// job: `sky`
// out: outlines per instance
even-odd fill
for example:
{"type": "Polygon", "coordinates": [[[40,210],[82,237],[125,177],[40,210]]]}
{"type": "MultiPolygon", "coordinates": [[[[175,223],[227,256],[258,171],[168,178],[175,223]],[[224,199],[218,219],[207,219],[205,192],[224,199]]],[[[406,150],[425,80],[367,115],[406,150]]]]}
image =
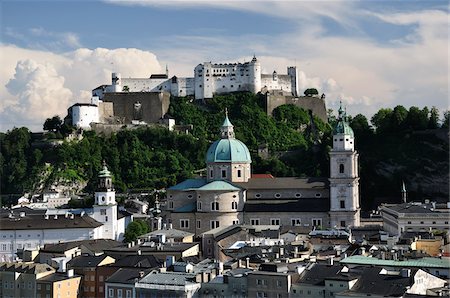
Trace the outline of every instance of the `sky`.
{"type": "Polygon", "coordinates": [[[449,65],[448,61],[449,1],[382,1],[320,1],[181,1],[162,0],[120,1],[113,0],[97,1],[17,1],[0,0],[0,132],[24,125],[33,131],[41,131],[45,119],[57,115],[64,118],[73,103],[90,101],[91,90],[100,85],[111,83],[111,72],[120,72],[123,77],[148,77],[153,73],[162,73],[168,65],[169,75],[193,77],[193,68],[204,61],[221,62],[246,62],[256,55],[262,66],[263,73],[286,73],[287,66],[298,66],[300,89],[315,88],[326,95],[326,106],[336,111],[341,100],[350,115],[361,113],[369,118],[381,108],[435,106],[442,112],[449,109],[449,65]]]}

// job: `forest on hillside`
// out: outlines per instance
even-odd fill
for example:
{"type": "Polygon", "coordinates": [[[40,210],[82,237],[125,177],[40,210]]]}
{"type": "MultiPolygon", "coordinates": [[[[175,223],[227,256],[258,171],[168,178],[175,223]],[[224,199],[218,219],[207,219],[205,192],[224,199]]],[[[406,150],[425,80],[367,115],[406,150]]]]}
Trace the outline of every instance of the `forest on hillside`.
{"type": "MultiPolygon", "coordinates": [[[[332,128],[336,120],[330,110],[328,124],[315,117],[311,118],[308,112],[291,105],[279,106],[273,113],[272,117],[265,115],[260,95],[245,93],[234,93],[214,97],[205,104],[193,102],[191,98],[172,98],[169,113],[180,124],[194,124],[192,134],[188,135],[170,132],[164,128],[147,127],[131,130],[123,130],[110,136],[98,135],[91,131],[85,132],[81,141],[66,141],[58,146],[40,147],[35,145],[36,137],[26,128],[15,128],[5,133],[0,133],[0,182],[2,194],[21,194],[25,192],[32,192],[57,182],[83,182],[85,192],[91,192],[95,189],[96,177],[104,159],[114,175],[115,188],[121,192],[140,189],[162,189],[202,173],[205,166],[205,156],[208,146],[219,137],[219,129],[224,117],[225,107],[229,112],[229,118],[235,127],[236,137],[247,145],[252,155],[253,173],[270,173],[275,176],[325,177],[329,175],[328,153],[330,149],[332,128]],[[260,147],[268,148],[271,157],[263,159],[257,154],[260,147]]],[[[362,207],[366,209],[372,208],[380,197],[390,201],[400,198],[399,191],[403,180],[409,189],[410,199],[434,198],[443,200],[448,197],[449,148],[448,139],[449,112],[441,121],[437,109],[412,107],[408,110],[400,105],[392,109],[381,109],[369,120],[362,114],[348,117],[356,138],[356,147],[360,155],[360,166],[362,207]]]]}

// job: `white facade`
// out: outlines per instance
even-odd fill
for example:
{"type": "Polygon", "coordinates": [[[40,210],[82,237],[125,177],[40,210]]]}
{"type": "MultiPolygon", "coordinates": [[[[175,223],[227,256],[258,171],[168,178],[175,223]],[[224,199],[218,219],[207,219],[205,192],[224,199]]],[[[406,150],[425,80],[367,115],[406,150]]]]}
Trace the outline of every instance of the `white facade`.
{"type": "Polygon", "coordinates": [[[72,125],[78,128],[86,129],[90,129],[90,123],[99,123],[99,113],[98,106],[93,104],[86,104],[78,103],[70,107],[70,113],[72,120],[72,125]]]}
{"type": "Polygon", "coordinates": [[[256,93],[262,90],[281,90],[292,93],[295,97],[299,95],[298,75],[296,67],[288,67],[287,74],[279,75],[275,72],[272,74],[262,74],[260,62],[254,57],[250,62],[238,63],[219,63],[205,62],[194,67],[194,77],[175,77],[169,78],[166,71],[166,76],[162,75],[158,75],[148,78],[122,78],[121,73],[112,73],[112,81],[111,85],[102,86],[93,90],[93,95],[97,96],[102,99],[104,93],[113,92],[154,92],[167,91],[173,96],[182,96],[195,95],[196,99],[212,98],[214,94],[220,94],[241,91],[245,91],[256,93]]]}

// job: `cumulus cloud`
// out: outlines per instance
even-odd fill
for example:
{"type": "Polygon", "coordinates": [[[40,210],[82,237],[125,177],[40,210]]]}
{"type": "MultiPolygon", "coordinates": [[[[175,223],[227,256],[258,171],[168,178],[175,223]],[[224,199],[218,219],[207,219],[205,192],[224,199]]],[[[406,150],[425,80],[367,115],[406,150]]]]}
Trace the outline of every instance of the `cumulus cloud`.
{"type": "Polygon", "coordinates": [[[156,57],[153,53],[136,49],[108,49],[98,48],[93,50],[84,48],[58,55],[48,52],[23,49],[12,46],[5,45],[0,47],[0,51],[7,54],[8,60],[3,56],[0,61],[3,67],[0,71],[0,95],[2,99],[0,103],[0,131],[4,131],[15,126],[27,126],[33,130],[38,131],[42,130],[42,125],[46,118],[58,115],[63,118],[66,114],[68,106],[77,102],[89,102],[92,89],[102,84],[108,84],[111,80],[111,72],[120,71],[124,77],[147,77],[151,74],[161,72],[161,67],[156,57]]]}

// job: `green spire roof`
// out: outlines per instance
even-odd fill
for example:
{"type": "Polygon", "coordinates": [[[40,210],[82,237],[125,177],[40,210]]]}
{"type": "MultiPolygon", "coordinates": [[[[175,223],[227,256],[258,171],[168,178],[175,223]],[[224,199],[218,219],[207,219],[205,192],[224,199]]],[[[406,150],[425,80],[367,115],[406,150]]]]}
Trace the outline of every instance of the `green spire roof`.
{"type": "Polygon", "coordinates": [[[103,168],[99,173],[98,177],[101,178],[106,178],[111,177],[111,174],[107,167],[105,162],[103,162],[103,168]]]}
{"type": "Polygon", "coordinates": [[[339,134],[349,135],[353,137],[354,137],[354,133],[347,120],[346,112],[342,107],[342,102],[340,102],[340,107],[338,111],[339,115],[338,116],[338,121],[335,127],[334,128],[333,133],[334,135],[339,134]]]}

